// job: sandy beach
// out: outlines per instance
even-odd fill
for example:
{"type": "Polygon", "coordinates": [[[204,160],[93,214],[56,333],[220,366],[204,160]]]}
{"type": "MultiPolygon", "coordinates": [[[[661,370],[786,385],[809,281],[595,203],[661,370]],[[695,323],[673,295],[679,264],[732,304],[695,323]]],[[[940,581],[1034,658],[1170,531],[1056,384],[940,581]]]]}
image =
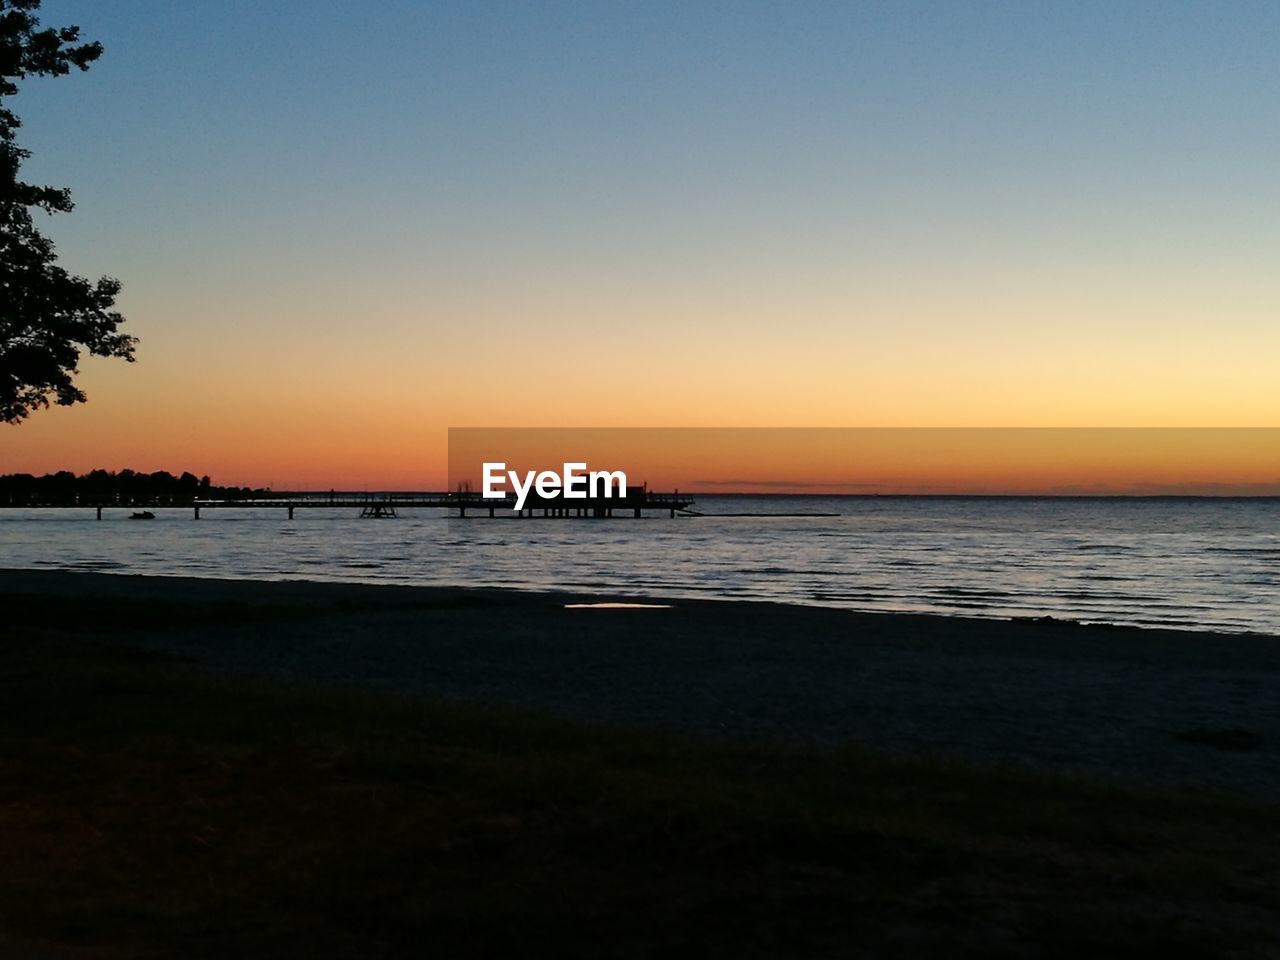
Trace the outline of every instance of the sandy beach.
{"type": "Polygon", "coordinates": [[[52,615],[42,632],[100,633],[216,670],[429,695],[470,703],[532,706],[574,719],[829,747],[852,741],[877,749],[1037,767],[1158,785],[1221,789],[1267,799],[1280,796],[1280,716],[1274,694],[1280,673],[1278,638],[924,616],[865,614],[763,603],[674,601],[670,610],[565,609],[568,602],[600,602],[610,597],[321,583],[225,581],[9,570],[0,573],[0,596],[47,600],[52,615]],[[58,627],[58,606],[72,597],[81,602],[144,602],[156,610],[155,622],[123,633],[108,623],[58,627]]]}
{"type": "Polygon", "coordinates": [[[1,573],[0,758],[0,955],[24,958],[423,956],[669,957],[998,957],[1271,956],[1280,939],[1276,885],[1275,638],[880,614],[756,603],[671,601],[670,609],[571,608],[616,598],[561,594],[11,571],[1,573]]]}

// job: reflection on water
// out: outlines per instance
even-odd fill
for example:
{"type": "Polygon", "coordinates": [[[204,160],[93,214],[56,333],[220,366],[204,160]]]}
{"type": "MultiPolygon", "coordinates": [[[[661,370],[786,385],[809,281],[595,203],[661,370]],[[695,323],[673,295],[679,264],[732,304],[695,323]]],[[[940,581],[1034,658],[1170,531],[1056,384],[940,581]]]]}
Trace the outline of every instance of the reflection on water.
{"type": "Polygon", "coordinates": [[[887,611],[916,611],[985,616],[1052,616],[1102,622],[1280,633],[1280,500],[1123,500],[707,497],[696,504],[709,517],[593,520],[566,519],[448,519],[436,511],[407,512],[399,520],[360,520],[352,510],[302,510],[289,522],[282,511],[209,510],[196,522],[188,510],[160,510],[152,523],[127,522],[124,509],[97,522],[90,510],[0,510],[0,566],[219,577],[324,579],[378,583],[497,586],[672,597],[750,598],[887,611]],[[715,517],[716,512],[837,512],[835,517],[715,517]]]}

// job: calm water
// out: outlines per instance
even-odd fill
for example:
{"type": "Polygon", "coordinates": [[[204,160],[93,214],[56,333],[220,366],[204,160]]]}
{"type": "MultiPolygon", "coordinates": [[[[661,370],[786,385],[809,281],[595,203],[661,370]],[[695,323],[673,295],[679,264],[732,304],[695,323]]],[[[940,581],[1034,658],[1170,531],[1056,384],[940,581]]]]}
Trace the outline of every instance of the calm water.
{"type": "Polygon", "coordinates": [[[300,510],[292,523],[278,510],[208,510],[197,523],[189,510],[158,510],[155,522],[128,521],[122,508],[96,522],[91,510],[0,510],[0,567],[90,570],[228,578],[301,579],[437,585],[463,584],[684,597],[753,598],[881,611],[916,611],[994,617],[1049,615],[1091,621],[1280,634],[1280,500],[979,499],[707,496],[695,504],[706,517],[593,520],[448,519],[434,511],[409,511],[396,520],[360,520],[353,509],[300,510]],[[817,511],[837,513],[834,517],[715,517],[715,513],[817,511]]]}

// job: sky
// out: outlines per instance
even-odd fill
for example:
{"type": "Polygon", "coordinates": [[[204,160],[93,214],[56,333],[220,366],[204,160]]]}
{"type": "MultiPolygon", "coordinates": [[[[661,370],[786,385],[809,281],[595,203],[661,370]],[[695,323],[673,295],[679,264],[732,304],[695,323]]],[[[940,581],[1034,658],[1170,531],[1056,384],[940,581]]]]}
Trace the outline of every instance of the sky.
{"type": "Polygon", "coordinates": [[[1272,3],[681,3],[217,2],[45,0],[45,25],[77,24],[107,50],[87,74],[27,81],[12,104],[22,119],[27,179],[71,187],[77,210],[44,223],[70,270],[120,278],[127,330],[140,338],[137,364],[85,359],[80,379],[90,403],[45,411],[0,432],[0,472],[134,468],[209,473],[216,481],[290,488],[436,488],[445,482],[449,426],[795,427],[1280,426],[1274,359],[1280,355],[1280,6],[1272,3]]]}

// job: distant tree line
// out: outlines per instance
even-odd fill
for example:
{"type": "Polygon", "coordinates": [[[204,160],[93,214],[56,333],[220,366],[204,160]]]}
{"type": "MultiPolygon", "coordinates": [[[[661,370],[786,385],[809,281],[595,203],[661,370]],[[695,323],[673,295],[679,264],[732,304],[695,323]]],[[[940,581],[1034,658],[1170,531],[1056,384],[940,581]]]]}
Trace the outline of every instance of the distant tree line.
{"type": "Polygon", "coordinates": [[[20,473],[0,476],[0,506],[120,505],[125,506],[181,506],[208,499],[235,500],[269,497],[272,491],[262,488],[214,486],[208,476],[198,477],[188,471],[176,476],[166,471],[146,473],[126,469],[115,472],[99,469],[78,476],[68,470],[41,476],[20,473]]]}

